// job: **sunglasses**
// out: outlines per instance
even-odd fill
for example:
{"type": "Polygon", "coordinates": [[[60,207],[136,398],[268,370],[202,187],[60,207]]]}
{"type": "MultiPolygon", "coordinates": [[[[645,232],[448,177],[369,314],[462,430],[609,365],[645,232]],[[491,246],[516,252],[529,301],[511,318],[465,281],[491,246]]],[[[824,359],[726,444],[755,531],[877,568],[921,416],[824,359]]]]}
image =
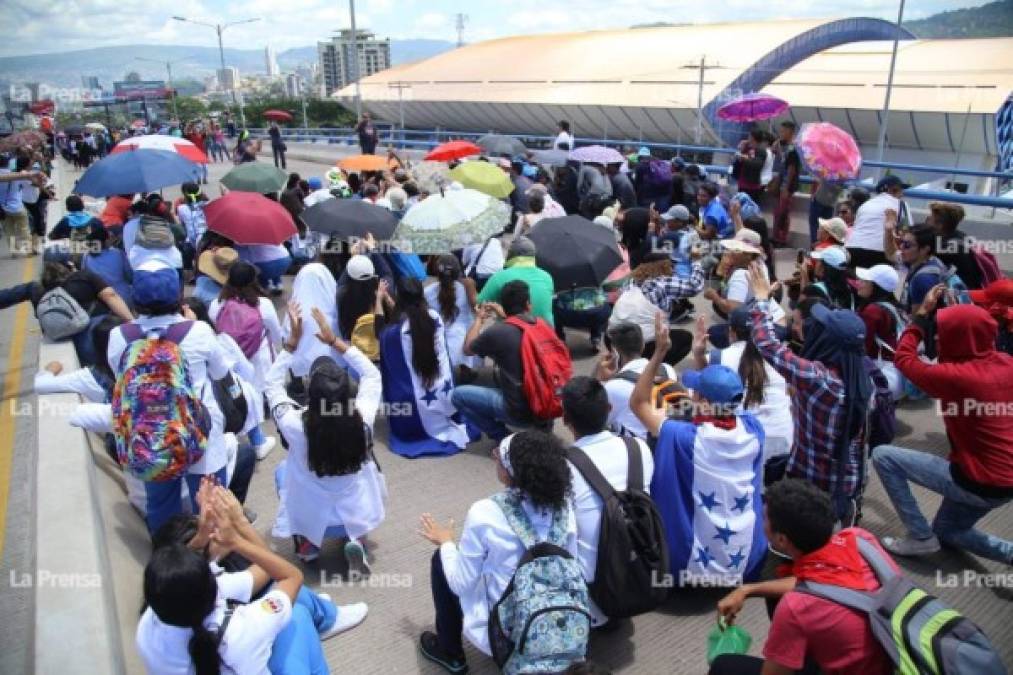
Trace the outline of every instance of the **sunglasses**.
{"type": "Polygon", "coordinates": [[[908,240],[903,240],[897,245],[902,249],[910,249],[916,247],[916,242],[908,240]]]}

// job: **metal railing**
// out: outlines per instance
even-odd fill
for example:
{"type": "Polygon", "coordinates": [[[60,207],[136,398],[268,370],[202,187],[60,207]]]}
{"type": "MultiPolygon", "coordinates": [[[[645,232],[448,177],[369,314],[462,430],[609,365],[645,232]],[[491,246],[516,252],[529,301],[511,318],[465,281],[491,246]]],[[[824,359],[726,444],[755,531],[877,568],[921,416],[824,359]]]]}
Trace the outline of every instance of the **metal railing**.
{"type": "MultiPolygon", "coordinates": [[[[476,139],[486,133],[449,130],[439,128],[424,130],[377,126],[382,130],[380,144],[388,144],[403,149],[428,150],[446,141],[476,139]]],[[[575,137],[575,145],[602,145],[610,147],[646,147],[652,150],[662,150],[677,156],[684,154],[705,155],[733,155],[737,151],[733,148],[703,146],[669,143],[647,142],[628,140],[575,137]]],[[[864,161],[862,166],[940,175],[961,176],[1000,179],[995,182],[996,190],[1002,180],[1013,182],[1013,172],[1001,172],[894,162],[864,161]]],[[[905,196],[917,199],[945,201],[962,204],[1013,210],[1013,200],[991,195],[968,194],[952,191],[909,188],[904,191],[905,196]]],[[[284,138],[293,142],[324,142],[330,144],[358,144],[358,137],[353,127],[336,128],[283,128],[282,133],[284,138]]],[[[534,150],[549,148],[555,136],[535,134],[501,134],[519,139],[534,150]]],[[[696,162],[705,173],[726,176],[730,171],[730,166],[696,162]]],[[[251,136],[267,138],[267,129],[250,128],[251,136]]],[[[803,175],[799,181],[804,184],[815,183],[813,178],[803,175]]],[[[862,180],[853,180],[847,184],[862,184],[862,180]]]]}

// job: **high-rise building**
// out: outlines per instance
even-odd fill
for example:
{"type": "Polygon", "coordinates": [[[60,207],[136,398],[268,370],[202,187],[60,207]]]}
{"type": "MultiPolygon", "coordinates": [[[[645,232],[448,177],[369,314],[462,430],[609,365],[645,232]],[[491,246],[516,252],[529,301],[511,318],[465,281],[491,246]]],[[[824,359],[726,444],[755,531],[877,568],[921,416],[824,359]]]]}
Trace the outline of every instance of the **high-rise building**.
{"type": "Polygon", "coordinates": [[[240,81],[238,68],[231,66],[227,66],[223,69],[218,69],[217,76],[220,88],[224,90],[230,90],[237,89],[240,81]]]}
{"type": "Polygon", "coordinates": [[[328,42],[318,42],[318,51],[320,70],[323,75],[323,87],[325,97],[354,81],[386,69],[390,67],[390,39],[376,39],[374,33],[367,30],[356,30],[357,61],[358,69],[353,64],[353,53],[352,30],[344,28],[328,42]]]}
{"type": "Polygon", "coordinates": [[[288,98],[297,98],[301,97],[303,89],[302,84],[302,79],[298,74],[290,73],[285,76],[285,93],[288,98]]]}
{"type": "Polygon", "coordinates": [[[278,77],[280,73],[275,51],[273,47],[268,44],[265,49],[265,63],[267,76],[271,78],[278,77]]]}

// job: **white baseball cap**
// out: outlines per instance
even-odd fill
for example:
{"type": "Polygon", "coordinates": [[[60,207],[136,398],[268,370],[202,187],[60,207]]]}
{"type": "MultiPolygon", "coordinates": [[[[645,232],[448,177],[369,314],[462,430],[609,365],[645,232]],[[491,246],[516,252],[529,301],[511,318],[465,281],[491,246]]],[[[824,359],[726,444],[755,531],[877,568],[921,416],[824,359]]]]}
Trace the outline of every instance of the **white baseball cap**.
{"type": "Polygon", "coordinates": [[[370,258],[364,255],[358,254],[351,257],[346,266],[346,272],[351,279],[358,281],[364,281],[376,277],[374,266],[370,258]]]}
{"type": "Polygon", "coordinates": [[[872,282],[884,290],[891,293],[895,291],[899,284],[899,276],[896,270],[891,266],[883,264],[879,264],[869,268],[858,267],[855,271],[856,277],[860,280],[872,282]]]}

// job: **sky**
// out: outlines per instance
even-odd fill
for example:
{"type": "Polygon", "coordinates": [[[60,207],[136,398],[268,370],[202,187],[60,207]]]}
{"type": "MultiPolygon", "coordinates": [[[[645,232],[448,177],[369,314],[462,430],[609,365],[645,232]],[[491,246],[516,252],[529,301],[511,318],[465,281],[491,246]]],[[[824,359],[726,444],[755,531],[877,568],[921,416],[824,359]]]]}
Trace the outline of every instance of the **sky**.
{"type": "MultiPolygon", "coordinates": [[[[217,46],[217,35],[213,29],[172,20],[173,14],[214,24],[259,17],[255,23],[231,27],[223,33],[226,47],[261,48],[270,44],[279,51],[293,47],[312,45],[338,29],[349,25],[348,3],[343,0],[42,0],[0,0],[0,15],[9,28],[0,44],[0,57],[138,43],[180,45],[217,46]]],[[[870,16],[896,21],[899,0],[724,0],[709,3],[703,0],[510,0],[360,0],[356,5],[357,28],[368,28],[381,37],[456,40],[455,15],[463,12],[467,17],[464,35],[466,43],[513,35],[628,27],[634,24],[655,22],[702,23],[771,19],[851,16],[870,16]]],[[[905,19],[922,18],[941,11],[984,4],[988,0],[907,0],[905,19]]]]}

